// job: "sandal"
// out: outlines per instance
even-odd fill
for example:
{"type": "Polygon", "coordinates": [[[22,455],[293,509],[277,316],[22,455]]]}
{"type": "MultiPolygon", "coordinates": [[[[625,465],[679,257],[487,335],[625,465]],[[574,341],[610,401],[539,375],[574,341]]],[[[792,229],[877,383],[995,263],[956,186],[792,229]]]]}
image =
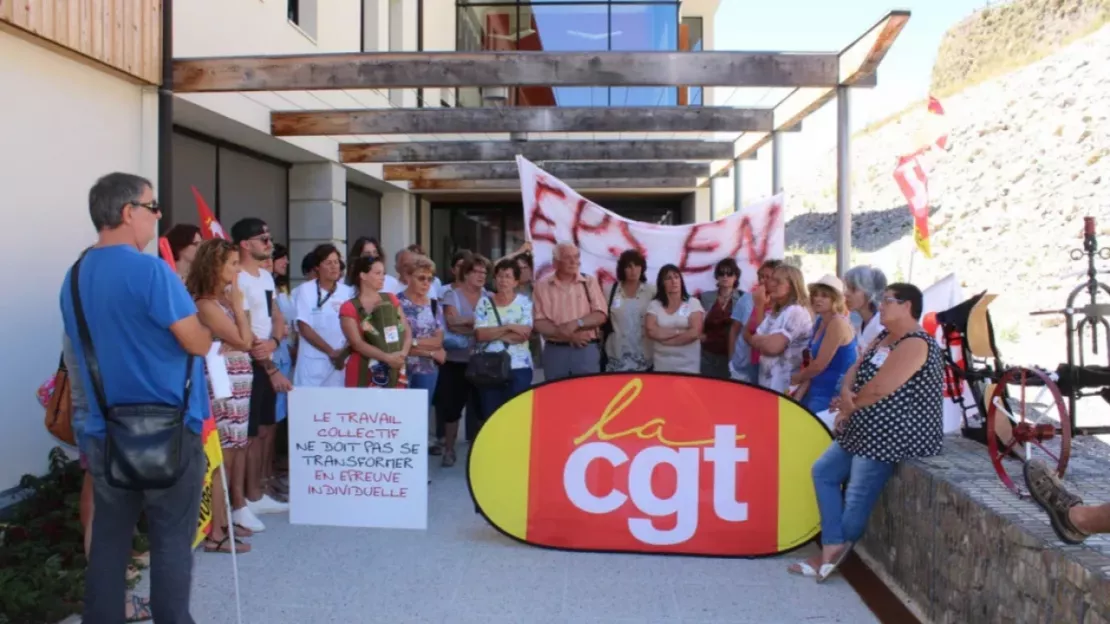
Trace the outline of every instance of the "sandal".
{"type": "MultiPolygon", "coordinates": [[[[254,532],[249,529],[238,524],[234,524],[234,532],[236,537],[250,538],[254,536],[254,532]]],[[[225,526],[224,528],[225,534],[230,533],[229,528],[225,526]]]]}
{"type": "Polygon", "coordinates": [[[833,561],[821,565],[818,572],[816,580],[817,583],[823,583],[829,579],[846,559],[853,549],[854,544],[851,542],[847,542],[842,550],[833,561]]]}
{"type": "Polygon", "coordinates": [[[444,467],[451,467],[455,465],[456,461],[456,455],[454,451],[447,451],[443,453],[442,458],[441,465],[444,467]]]}
{"type": "MultiPolygon", "coordinates": [[[[230,541],[231,537],[226,537],[218,542],[208,539],[205,540],[204,551],[208,553],[232,554],[230,541]]],[[[249,552],[251,548],[250,545],[245,543],[238,539],[235,539],[235,553],[240,554],[249,552]]]]}
{"type": "Polygon", "coordinates": [[[1083,503],[1081,498],[1067,491],[1052,469],[1041,460],[1029,460],[1023,467],[1024,479],[1033,499],[1048,515],[1052,528],[1061,541],[1074,545],[1081,544],[1089,535],[1076,527],[1070,520],[1070,509],[1083,503]]]}
{"type": "Polygon", "coordinates": [[[809,578],[817,577],[818,572],[808,560],[791,563],[787,570],[789,574],[797,575],[809,578]]]}
{"type": "Polygon", "coordinates": [[[126,616],[125,623],[153,621],[153,616],[149,599],[140,597],[134,594],[131,594],[126,606],[130,608],[131,615],[126,616]]]}

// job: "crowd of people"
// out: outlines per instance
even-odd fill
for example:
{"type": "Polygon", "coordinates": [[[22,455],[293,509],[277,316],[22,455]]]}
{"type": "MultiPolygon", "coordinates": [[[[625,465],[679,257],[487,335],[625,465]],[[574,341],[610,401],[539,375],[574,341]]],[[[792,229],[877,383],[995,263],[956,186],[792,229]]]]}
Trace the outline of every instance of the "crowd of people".
{"type": "MultiPolygon", "coordinates": [[[[898,462],[941,452],[943,359],[939,344],[921,328],[922,292],[911,284],[888,282],[881,270],[863,265],[807,283],[800,269],[777,260],[764,261],[747,293],[740,290],[741,268],[728,258],[715,265],[716,289],[692,296],[677,265],[665,265],[649,285],[645,256],[632,249],[619,255],[615,283],[604,285],[581,270],[580,250],[567,242],[554,247],[553,274],[534,282],[530,244],[494,262],[466,249],[453,254],[446,286],[436,277],[437,267],[417,244],[394,253],[394,274],[387,273],[382,245],[372,238],[358,238],[345,255],[331,243],[318,246],[301,261],[303,283],[292,289],[290,255],[259,218],[244,218],[230,227],[231,240],[204,240],[198,227],[178,223],[166,233],[174,265],[142,252],[154,239],[161,213],[148,180],[117,172],[99,179],[89,193],[90,214],[99,239],[72,267],[61,288],[64,358],[72,379],[73,423],[86,473],[81,509],[88,559],[84,618],[90,622],[158,620],[188,622],[191,561],[206,463],[199,433],[206,418],[214,417],[223,453],[230,509],[226,508],[222,482],[214,479],[213,521],[202,550],[211,553],[250,553],[249,536],[267,530],[262,516],[288,511],[288,392],[294,387],[419,388],[428,391],[431,437],[429,451],[448,469],[456,464],[460,430],[472,441],[486,418],[532,384],[537,368],[547,381],[607,371],[684,373],[745,382],[791,396],[812,412],[829,414],[835,440],[811,470],[823,529],[821,553],[791,565],[789,572],[824,580],[833,574],[863,533],[869,513],[898,462]],[[146,514],[151,542],[152,592],[150,601],[127,592],[132,537],[140,513],[146,514]],[[167,405],[176,416],[177,433],[155,435],[127,424],[134,410],[165,419],[167,405]],[[231,389],[218,392],[205,368],[220,357],[231,389]],[[154,455],[174,473],[160,484],[142,457],[154,455]],[[505,365],[474,375],[475,361],[492,357],[505,365]]],[[[1079,501],[1035,469],[1035,490],[1068,536],[1079,540],[1092,525],[1079,501]]]]}

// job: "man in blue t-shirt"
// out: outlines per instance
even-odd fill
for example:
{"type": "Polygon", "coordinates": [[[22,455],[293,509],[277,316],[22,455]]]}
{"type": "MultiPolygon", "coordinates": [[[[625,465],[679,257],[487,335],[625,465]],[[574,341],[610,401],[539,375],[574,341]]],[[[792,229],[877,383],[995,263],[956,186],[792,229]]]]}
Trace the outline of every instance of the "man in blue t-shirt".
{"type": "Polygon", "coordinates": [[[125,615],[126,570],[131,557],[132,538],[140,512],[145,510],[151,536],[151,609],[157,621],[194,622],[189,614],[193,543],[196,533],[206,461],[199,434],[209,406],[202,359],[212,345],[211,333],[197,320],[195,305],[178,276],[161,259],[141,252],[154,238],[161,214],[149,180],[129,174],[113,173],[100,178],[89,192],[90,217],[99,235],[96,245],[87,250],[80,261],[78,285],[81,306],[96,358],[106,407],[127,404],[183,405],[187,374],[191,383],[185,422],[184,471],[178,481],[167,489],[136,491],[113,487],[105,477],[105,417],[90,374],[71,291],[71,269],[64,278],[59,297],[65,330],[78,358],[80,379],[88,397],[88,414],[84,426],[84,449],[93,479],[95,519],[93,524],[84,603],[84,622],[124,622],[125,615]],[[190,353],[195,356],[191,370],[185,370],[190,353]]]}

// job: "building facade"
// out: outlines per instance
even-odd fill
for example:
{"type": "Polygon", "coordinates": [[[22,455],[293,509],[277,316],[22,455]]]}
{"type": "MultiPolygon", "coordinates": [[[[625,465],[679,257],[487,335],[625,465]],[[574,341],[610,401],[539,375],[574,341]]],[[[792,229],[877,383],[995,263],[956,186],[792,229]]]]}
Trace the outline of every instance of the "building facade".
{"type": "MultiPolygon", "coordinates": [[[[592,1],[504,0],[179,0],[172,5],[172,29],[163,33],[163,0],[137,0],[125,3],[58,3],[47,0],[0,2],[0,79],[5,85],[5,115],[0,115],[0,188],[9,210],[9,224],[0,235],[0,251],[7,263],[6,292],[19,294],[0,313],[11,337],[1,358],[0,393],[7,401],[8,415],[0,420],[0,492],[16,484],[22,474],[42,472],[53,441],[43,427],[35,390],[57,367],[61,328],[57,299],[59,281],[82,249],[96,240],[86,212],[88,190],[97,177],[112,170],[136,172],[168,187],[157,189],[166,211],[162,226],[197,221],[194,186],[226,227],[247,214],[266,219],[277,241],[289,245],[294,263],[318,243],[331,242],[342,248],[359,235],[379,238],[392,265],[392,251],[413,242],[422,243],[441,267],[454,249],[470,248],[496,258],[524,241],[519,193],[411,194],[405,182],[385,182],[381,164],[343,164],[338,153],[343,142],[457,141],[475,138],[467,135],[360,135],[336,137],[273,137],[271,111],[386,108],[505,106],[698,106],[711,100],[701,87],[525,88],[494,95],[475,89],[420,89],[174,94],[171,135],[161,137],[171,166],[159,176],[159,88],[163,81],[162,36],[169,36],[174,58],[374,51],[603,50],[664,50],[711,49],[712,22],[719,0],[592,1]]],[[[708,190],[691,188],[681,192],[608,192],[596,195],[597,201],[633,218],[668,224],[708,219],[708,190]]],[[[577,133],[547,133],[530,139],[575,139],[577,133]]],[[[483,140],[508,140],[509,135],[482,135],[483,140]]]]}

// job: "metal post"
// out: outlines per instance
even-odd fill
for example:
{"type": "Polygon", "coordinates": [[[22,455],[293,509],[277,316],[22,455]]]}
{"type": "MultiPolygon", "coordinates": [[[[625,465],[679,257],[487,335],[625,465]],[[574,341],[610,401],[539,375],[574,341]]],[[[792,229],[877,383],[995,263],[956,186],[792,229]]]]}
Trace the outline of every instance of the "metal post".
{"type": "Polygon", "coordinates": [[[837,273],[842,276],[850,269],[852,244],[851,227],[851,207],[850,144],[851,140],[850,127],[850,116],[849,87],[839,85],[836,92],[837,112],[837,222],[836,233],[837,273]]]}
{"type": "Polygon", "coordinates": [[[772,133],[772,194],[777,195],[783,191],[782,162],[784,150],[782,143],[783,136],[781,132],[776,131],[772,133]]]}
{"type": "Polygon", "coordinates": [[[739,212],[742,207],[742,181],[741,177],[742,171],[740,158],[735,158],[733,162],[733,178],[734,208],[735,212],[739,212]]]}
{"type": "Polygon", "coordinates": [[[710,218],[710,221],[716,221],[717,203],[717,194],[716,190],[715,177],[711,176],[708,181],[709,185],[710,218]]]}

